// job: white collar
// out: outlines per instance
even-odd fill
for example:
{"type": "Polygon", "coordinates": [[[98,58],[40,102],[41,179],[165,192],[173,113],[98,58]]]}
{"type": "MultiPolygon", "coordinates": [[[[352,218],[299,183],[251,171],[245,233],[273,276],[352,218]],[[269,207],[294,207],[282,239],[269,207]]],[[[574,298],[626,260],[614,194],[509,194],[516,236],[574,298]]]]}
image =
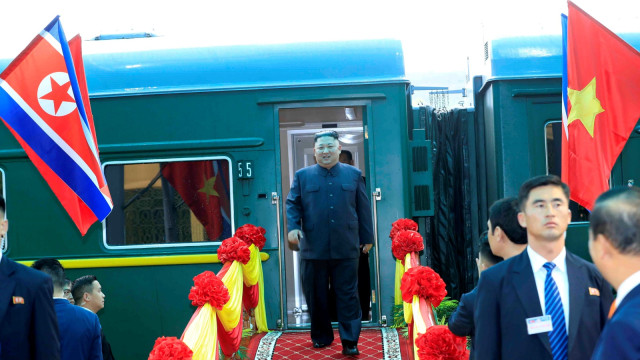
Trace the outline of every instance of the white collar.
{"type": "Polygon", "coordinates": [[[616,299],[616,306],[620,305],[626,295],[633,290],[636,286],[640,285],[640,270],[630,276],[621,283],[618,289],[616,299]]]}
{"type": "MultiPolygon", "coordinates": [[[[527,251],[531,264],[533,272],[535,273],[541,269],[545,263],[549,262],[529,246],[527,246],[527,251]]],[[[556,268],[562,272],[566,272],[566,249],[563,247],[561,251],[557,257],[551,261],[556,265],[556,268]]]]}

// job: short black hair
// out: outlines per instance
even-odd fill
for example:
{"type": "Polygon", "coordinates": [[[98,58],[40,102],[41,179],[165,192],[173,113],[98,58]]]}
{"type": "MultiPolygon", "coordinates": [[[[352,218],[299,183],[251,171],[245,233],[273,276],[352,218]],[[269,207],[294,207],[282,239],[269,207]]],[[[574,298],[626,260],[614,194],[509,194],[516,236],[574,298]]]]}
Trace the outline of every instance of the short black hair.
{"type": "Polygon", "coordinates": [[[31,267],[35,269],[43,272],[51,277],[53,284],[54,288],[58,289],[62,289],[64,287],[65,277],[65,272],[63,267],[60,262],[56,259],[52,258],[43,258],[34,262],[31,267]]]}
{"type": "Polygon", "coordinates": [[[518,203],[520,211],[523,211],[531,191],[536,188],[549,185],[556,186],[562,188],[568,203],[570,198],[570,190],[567,184],[563,183],[559,177],[555,175],[540,175],[532,178],[523,183],[519,190],[518,199],[518,203]]]}
{"type": "Polygon", "coordinates": [[[516,197],[509,197],[498,200],[492,204],[489,210],[489,218],[491,226],[490,230],[492,234],[497,226],[499,226],[508,238],[511,241],[516,244],[527,244],[527,234],[526,229],[519,224],[518,217],[518,203],[516,197]]]}
{"type": "Polygon", "coordinates": [[[341,150],[341,155],[345,155],[348,161],[353,161],[353,157],[352,153],[348,150],[341,150]]]}
{"type": "Polygon", "coordinates": [[[314,139],[314,145],[320,137],[331,137],[335,139],[335,140],[339,140],[339,136],[337,132],[338,131],[332,130],[328,131],[322,131],[315,134],[314,139]]]}
{"type": "Polygon", "coordinates": [[[640,188],[636,187],[624,187],[622,188],[614,188],[600,195],[596,201],[594,208],[590,216],[590,229],[594,237],[600,234],[606,236],[617,250],[624,254],[640,255],[640,188]]]}
{"type": "Polygon", "coordinates": [[[487,232],[486,231],[480,236],[479,243],[479,256],[481,256],[483,260],[493,265],[494,265],[504,260],[502,258],[494,254],[491,250],[490,244],[489,244],[487,232]]]}
{"type": "MultiPolygon", "coordinates": [[[[6,210],[6,205],[5,200],[0,194],[0,214],[4,215],[6,210]]],[[[1,218],[0,220],[2,220],[1,218]]]]}
{"type": "Polygon", "coordinates": [[[93,282],[98,280],[95,275],[86,275],[79,278],[74,281],[71,289],[72,295],[77,305],[81,304],[82,296],[83,298],[84,293],[91,293],[93,290],[93,282]]]}

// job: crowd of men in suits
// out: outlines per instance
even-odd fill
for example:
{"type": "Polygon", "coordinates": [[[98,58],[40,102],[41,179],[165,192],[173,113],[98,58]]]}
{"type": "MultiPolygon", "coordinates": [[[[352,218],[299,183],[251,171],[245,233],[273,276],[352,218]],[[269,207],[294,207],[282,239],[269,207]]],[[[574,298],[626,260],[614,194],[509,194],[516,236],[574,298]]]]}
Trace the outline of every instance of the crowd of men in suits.
{"type": "MultiPolygon", "coordinates": [[[[92,360],[113,359],[110,347],[104,336],[96,313],[104,307],[105,296],[95,276],[89,275],[81,277],[72,283],[66,279],[64,268],[58,260],[51,258],[41,259],[33,263],[31,268],[15,262],[0,253],[0,360],[92,360]]],[[[4,238],[8,229],[8,222],[5,218],[5,200],[0,196],[0,238],[4,238]]]]}
{"type": "Polygon", "coordinates": [[[590,216],[589,239],[589,252],[594,264],[585,261],[565,249],[566,230],[571,220],[569,205],[569,188],[555,175],[534,177],[523,184],[517,198],[500,199],[489,209],[488,242],[493,254],[505,259],[485,270],[478,266],[481,272],[479,284],[472,292],[463,296],[458,309],[449,320],[449,328],[455,335],[472,337],[472,359],[535,359],[564,360],[593,359],[640,359],[640,232],[640,189],[635,187],[612,189],[599,197],[590,216]],[[617,293],[615,299],[612,287],[617,293]]]}

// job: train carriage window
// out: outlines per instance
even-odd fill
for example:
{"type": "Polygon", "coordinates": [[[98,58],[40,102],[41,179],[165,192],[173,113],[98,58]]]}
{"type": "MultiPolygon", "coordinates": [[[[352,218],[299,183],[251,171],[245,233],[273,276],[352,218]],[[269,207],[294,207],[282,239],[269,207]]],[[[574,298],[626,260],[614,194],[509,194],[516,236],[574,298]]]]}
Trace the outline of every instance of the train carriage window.
{"type": "Polygon", "coordinates": [[[106,247],[145,247],[163,245],[177,246],[218,243],[231,236],[233,224],[231,169],[229,158],[212,158],[184,161],[169,160],[157,162],[106,164],[105,173],[114,204],[113,212],[106,218],[106,247]]]}
{"type": "MultiPolygon", "coordinates": [[[[560,120],[547,122],[545,125],[545,133],[546,141],[545,145],[546,155],[547,174],[553,174],[561,177],[561,147],[562,142],[561,138],[562,134],[562,121],[560,120]]],[[[589,221],[589,211],[574,201],[570,201],[570,209],[572,213],[572,222],[589,221]]]]}

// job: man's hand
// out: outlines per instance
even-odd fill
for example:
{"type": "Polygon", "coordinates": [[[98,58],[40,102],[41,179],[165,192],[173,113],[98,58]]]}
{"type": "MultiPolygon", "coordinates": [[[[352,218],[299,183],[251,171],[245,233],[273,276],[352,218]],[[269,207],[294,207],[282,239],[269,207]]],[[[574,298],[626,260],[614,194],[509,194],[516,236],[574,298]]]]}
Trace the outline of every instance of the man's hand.
{"type": "Polygon", "coordinates": [[[368,254],[370,250],[373,246],[373,244],[365,244],[362,249],[362,251],[364,254],[368,254]]]}
{"type": "Polygon", "coordinates": [[[295,245],[299,245],[299,242],[301,238],[302,240],[303,235],[301,231],[299,230],[293,230],[288,233],[288,239],[289,243],[295,245]]]}

